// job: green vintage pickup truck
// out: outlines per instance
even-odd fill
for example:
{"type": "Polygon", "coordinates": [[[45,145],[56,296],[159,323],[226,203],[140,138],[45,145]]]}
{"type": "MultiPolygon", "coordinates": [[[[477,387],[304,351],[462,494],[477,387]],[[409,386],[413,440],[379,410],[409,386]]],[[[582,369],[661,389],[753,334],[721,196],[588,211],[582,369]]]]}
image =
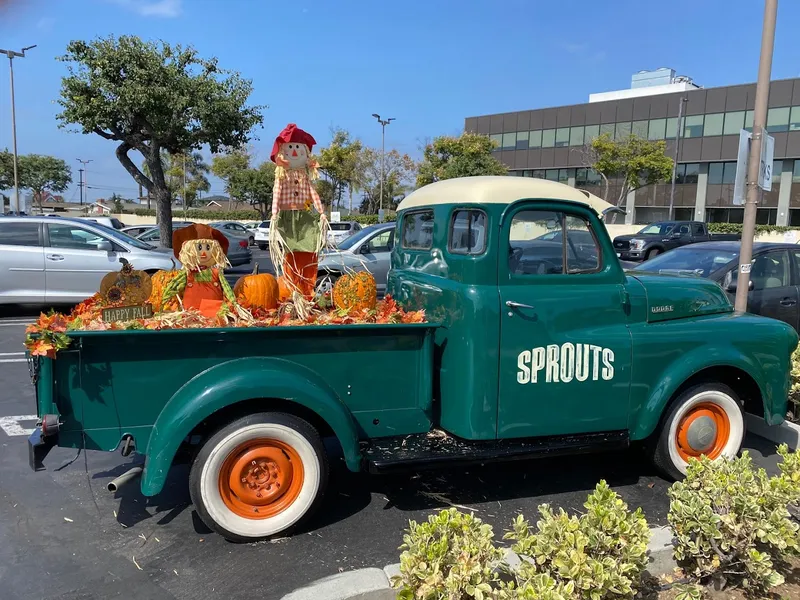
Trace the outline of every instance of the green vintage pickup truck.
{"type": "Polygon", "coordinates": [[[111,490],[140,473],[142,494],[152,497],[163,488],[170,467],[184,456],[191,460],[190,491],[197,510],[208,526],[231,540],[251,540],[287,531],[321,503],[330,467],[322,438],[336,437],[349,470],[374,472],[621,448],[642,441],[666,475],[680,477],[690,457],[736,455],[745,432],[743,410],[762,415],[768,424],[780,424],[786,411],[790,358],[799,338],[788,324],[751,315],[735,314],[724,292],[715,283],[695,278],[625,274],[597,211],[609,206],[591,195],[552,181],[510,177],[474,177],[437,182],[411,193],[399,206],[388,290],[405,308],[426,310],[430,323],[186,330],[74,332],[71,348],[36,364],[37,407],[41,422],[29,441],[31,466],[38,470],[52,445],[145,454],[145,465],[108,484],[111,490]]]}

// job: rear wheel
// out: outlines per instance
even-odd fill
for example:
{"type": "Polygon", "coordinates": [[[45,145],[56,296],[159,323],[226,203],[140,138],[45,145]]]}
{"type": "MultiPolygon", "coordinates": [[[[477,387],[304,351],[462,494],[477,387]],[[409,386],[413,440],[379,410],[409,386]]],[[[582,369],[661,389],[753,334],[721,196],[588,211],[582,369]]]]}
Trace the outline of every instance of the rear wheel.
{"type": "Polygon", "coordinates": [[[255,245],[255,240],[254,236],[249,236],[248,241],[248,243],[250,246],[255,245]]]}
{"type": "Polygon", "coordinates": [[[311,514],[321,502],[328,477],[328,462],[320,436],[306,421],[285,413],[258,413],[236,420],[211,436],[201,449],[191,468],[190,479],[190,493],[197,512],[208,527],[232,541],[250,541],[286,532],[311,514]]]}
{"type": "Polygon", "coordinates": [[[320,295],[328,294],[332,293],[333,288],[340,275],[326,271],[322,271],[318,273],[315,291],[320,295]]]}
{"type": "Polygon", "coordinates": [[[645,257],[645,261],[650,259],[660,254],[661,250],[657,248],[654,248],[646,253],[645,257]]]}
{"type": "Polygon", "coordinates": [[[732,389],[722,383],[709,383],[690,387],[678,397],[661,425],[653,455],[654,464],[672,479],[679,479],[685,475],[689,460],[705,455],[712,459],[736,457],[743,442],[745,431],[744,416],[740,400],[732,389]]]}
{"type": "Polygon", "coordinates": [[[265,251],[268,249],[268,244],[266,243],[258,243],[258,246],[260,250],[265,251]]]}

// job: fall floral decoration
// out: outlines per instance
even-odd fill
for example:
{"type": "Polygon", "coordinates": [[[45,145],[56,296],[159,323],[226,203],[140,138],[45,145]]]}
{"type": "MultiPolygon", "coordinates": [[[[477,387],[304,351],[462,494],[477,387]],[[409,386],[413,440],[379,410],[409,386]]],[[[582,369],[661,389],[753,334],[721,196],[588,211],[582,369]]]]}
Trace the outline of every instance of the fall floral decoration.
{"type": "Polygon", "coordinates": [[[279,283],[273,275],[265,273],[261,274],[258,273],[258,263],[255,263],[253,273],[248,275],[242,276],[236,283],[233,289],[237,301],[242,307],[249,308],[277,309],[279,300],[279,283]]]}
{"type": "Polygon", "coordinates": [[[101,297],[109,306],[122,305],[139,305],[145,303],[150,297],[152,285],[149,275],[142,271],[135,270],[132,265],[124,258],[120,258],[122,265],[121,271],[109,273],[102,278],[99,292],[101,297]]]}
{"type": "Polygon", "coordinates": [[[180,271],[174,268],[175,265],[173,260],[173,268],[169,270],[161,270],[155,273],[151,278],[151,283],[152,289],[149,300],[154,312],[171,311],[178,310],[180,307],[176,297],[170,298],[165,304],[162,299],[164,291],[167,285],[179,275],[180,271]]]}
{"type": "Polygon", "coordinates": [[[375,308],[377,300],[377,295],[375,279],[369,271],[361,271],[342,275],[333,286],[332,295],[333,304],[337,309],[346,310],[370,310],[375,308]]]}

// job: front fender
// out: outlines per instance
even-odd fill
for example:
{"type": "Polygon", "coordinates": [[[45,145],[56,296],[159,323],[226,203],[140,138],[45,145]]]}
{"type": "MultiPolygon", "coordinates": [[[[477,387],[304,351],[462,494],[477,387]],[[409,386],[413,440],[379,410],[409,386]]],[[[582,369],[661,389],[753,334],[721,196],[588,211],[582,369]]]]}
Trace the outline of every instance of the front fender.
{"type": "Polygon", "coordinates": [[[746,373],[758,384],[765,408],[765,418],[769,422],[774,418],[775,410],[773,406],[774,398],[780,394],[779,390],[774,389],[777,384],[766,377],[762,366],[733,346],[721,346],[715,347],[701,346],[680,356],[680,358],[666,367],[641,408],[633,414],[630,428],[632,440],[645,439],[654,432],[668,403],[682,385],[695,374],[712,367],[734,367],[746,373]]]}
{"type": "MultiPolygon", "coordinates": [[[[340,442],[348,468],[356,472],[361,466],[357,426],[350,412],[335,393],[319,375],[305,367],[284,359],[260,357],[238,359],[219,364],[197,375],[178,390],[167,403],[155,422],[147,448],[145,467],[141,484],[142,494],[152,496],[161,491],[176,452],[183,441],[196,426],[217,411],[241,401],[262,398],[276,398],[295,402],[313,411],[329,425],[340,442]]],[[[264,410],[269,410],[269,402],[265,399],[264,410]]]]}

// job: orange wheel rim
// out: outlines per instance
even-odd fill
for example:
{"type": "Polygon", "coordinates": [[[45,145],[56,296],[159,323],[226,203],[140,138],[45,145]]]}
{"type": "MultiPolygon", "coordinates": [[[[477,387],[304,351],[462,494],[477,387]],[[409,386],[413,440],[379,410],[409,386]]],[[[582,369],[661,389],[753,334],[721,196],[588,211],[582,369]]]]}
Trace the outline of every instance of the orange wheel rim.
{"type": "Polygon", "coordinates": [[[720,456],[730,437],[730,421],[728,415],[722,407],[712,402],[703,402],[693,407],[681,420],[677,427],[676,440],[677,450],[682,459],[688,462],[691,457],[697,458],[702,455],[715,459],[720,456]]]}
{"type": "Polygon", "coordinates": [[[302,461],[296,450],[284,442],[272,439],[255,439],[246,442],[236,447],[225,460],[219,473],[218,484],[221,497],[227,508],[239,516],[249,519],[264,519],[273,517],[285,510],[294,503],[301,491],[304,479],[304,471],[302,461]]]}

